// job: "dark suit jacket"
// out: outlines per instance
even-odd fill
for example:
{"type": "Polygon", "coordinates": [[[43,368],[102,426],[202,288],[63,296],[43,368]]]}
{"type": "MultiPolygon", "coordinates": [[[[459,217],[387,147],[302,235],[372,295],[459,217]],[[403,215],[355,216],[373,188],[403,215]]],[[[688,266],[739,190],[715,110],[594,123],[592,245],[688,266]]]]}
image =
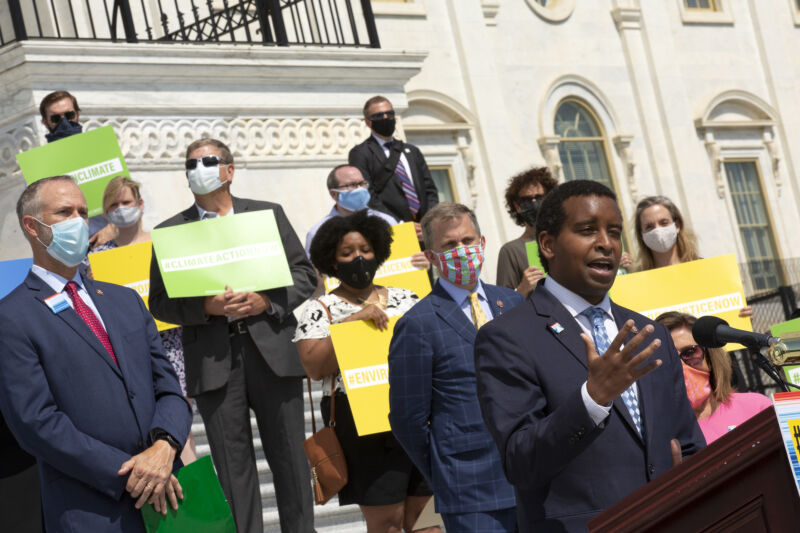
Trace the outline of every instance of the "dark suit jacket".
{"type": "MultiPolygon", "coordinates": [[[[296,348],[291,341],[297,323],[292,311],[312,293],[316,285],[316,276],[299,240],[280,205],[274,203],[233,197],[234,213],[271,209],[274,213],[294,284],[290,286],[266,291],[275,313],[245,318],[250,335],[270,368],[279,376],[305,377],[296,348]]],[[[149,299],[150,310],[156,318],[183,326],[183,343],[185,363],[187,394],[193,396],[222,387],[227,383],[231,365],[231,352],[228,331],[228,322],[225,316],[206,316],[203,310],[204,297],[182,298],[169,298],[154,253],[151,265],[151,281],[149,299]]],[[[161,223],[157,227],[167,227],[197,221],[199,216],[196,206],[192,206],[186,210],[161,223]]]]}
{"type": "Polygon", "coordinates": [[[149,432],[156,428],[164,429],[183,445],[190,429],[192,417],[171,364],[164,354],[159,334],[149,313],[136,292],[116,285],[85,279],[84,283],[102,318],[119,364],[115,364],[97,337],[72,308],[54,314],[43,301],[54,292],[38,275],[30,273],[24,282],[0,302],[0,406],[8,424],[22,447],[37,459],[40,471],[44,517],[47,531],[143,532],[141,516],[125,489],[128,476],[119,476],[117,472],[123,463],[149,446],[149,432]]]}
{"type": "MultiPolygon", "coordinates": [[[[390,410],[389,417],[393,433],[433,488],[438,512],[461,513],[507,509],[515,506],[514,492],[503,472],[499,454],[481,417],[476,392],[474,361],[473,357],[476,328],[442,286],[437,282],[432,292],[413,307],[398,321],[393,334],[389,356],[390,410]]],[[[521,302],[523,298],[514,291],[483,283],[484,290],[495,318],[521,302]]]]}
{"type": "Polygon", "coordinates": [[[419,221],[427,211],[438,203],[438,193],[424,157],[416,146],[409,144],[405,144],[404,152],[409,165],[411,174],[420,203],[420,208],[415,219],[408,208],[408,202],[403,192],[400,178],[393,174],[384,188],[379,193],[375,188],[375,180],[384,174],[384,166],[388,161],[382,148],[372,135],[368,139],[351,149],[348,156],[349,164],[358,167],[369,184],[371,196],[369,206],[375,209],[389,214],[401,221],[419,221]]]}
{"type": "Polygon", "coordinates": [[[480,329],[476,340],[475,355],[479,399],[484,418],[500,452],[506,474],[516,489],[520,531],[585,531],[587,521],[631,492],[671,468],[670,439],[679,439],[684,455],[694,453],[704,446],[705,442],[687,398],[680,361],[670,335],[665,327],[612,302],[612,313],[618,326],[632,318],[639,329],[653,323],[656,329],[650,339],[659,338],[662,344],[652,357],[662,359],[662,366],[638,380],[640,410],[643,418],[644,440],[638,435],[622,398],[615,399],[609,416],[599,427],[594,424],[583,403],[580,390],[587,377],[585,346],[580,337],[581,327],[562,304],[540,283],[527,301],[480,329]],[[559,323],[565,329],[558,333],[550,326],[559,323]]]}

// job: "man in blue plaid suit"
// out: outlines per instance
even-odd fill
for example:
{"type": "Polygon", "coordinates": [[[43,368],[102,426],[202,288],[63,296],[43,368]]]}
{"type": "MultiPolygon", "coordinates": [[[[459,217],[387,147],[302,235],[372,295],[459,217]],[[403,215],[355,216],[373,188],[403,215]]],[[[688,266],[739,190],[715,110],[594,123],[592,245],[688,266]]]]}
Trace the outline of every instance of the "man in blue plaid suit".
{"type": "Polygon", "coordinates": [[[395,328],[389,356],[390,410],[389,420],[394,434],[434,490],[436,509],[441,515],[447,531],[514,532],[516,527],[515,493],[504,475],[499,454],[482,419],[477,399],[473,349],[478,328],[522,301],[522,297],[512,290],[483,283],[479,279],[485,241],[481,234],[475,215],[468,207],[459,204],[439,203],[424,216],[421,223],[427,258],[438,270],[439,278],[432,292],[418,303],[399,320],[395,328]]]}

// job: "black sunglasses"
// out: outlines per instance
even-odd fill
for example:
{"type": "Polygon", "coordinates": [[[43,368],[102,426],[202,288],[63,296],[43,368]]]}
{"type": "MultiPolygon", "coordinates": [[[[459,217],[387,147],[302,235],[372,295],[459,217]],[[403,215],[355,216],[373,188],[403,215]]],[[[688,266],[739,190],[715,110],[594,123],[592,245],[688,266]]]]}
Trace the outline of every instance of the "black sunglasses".
{"type": "Polygon", "coordinates": [[[538,195],[530,196],[528,195],[524,196],[520,196],[516,199],[519,204],[523,204],[535,201],[540,201],[544,198],[544,194],[536,194],[538,195]]]}
{"type": "Polygon", "coordinates": [[[395,117],[395,111],[393,110],[382,112],[373,114],[368,117],[370,121],[380,120],[384,118],[391,119],[395,117]]]}
{"type": "Polygon", "coordinates": [[[196,168],[199,161],[202,161],[204,167],[211,167],[216,166],[221,163],[223,164],[227,164],[227,161],[217,156],[212,155],[210,156],[205,156],[201,158],[193,158],[187,159],[185,163],[185,167],[188,171],[196,168]]]}
{"type": "Polygon", "coordinates": [[[696,359],[701,358],[705,355],[705,348],[698,345],[691,345],[679,351],[679,355],[682,360],[686,362],[696,359]]]}
{"type": "MultiPolygon", "coordinates": [[[[56,124],[60,123],[62,118],[62,114],[51,114],[50,119],[51,123],[56,124]]],[[[75,111],[68,111],[63,114],[63,117],[70,121],[74,119],[76,115],[75,111]]]]}

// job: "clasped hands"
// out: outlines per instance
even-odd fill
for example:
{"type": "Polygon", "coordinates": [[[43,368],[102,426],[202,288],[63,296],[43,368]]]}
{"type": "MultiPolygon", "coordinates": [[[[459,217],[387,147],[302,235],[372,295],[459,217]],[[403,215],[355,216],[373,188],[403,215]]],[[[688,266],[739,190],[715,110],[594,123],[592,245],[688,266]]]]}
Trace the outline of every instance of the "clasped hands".
{"type": "Polygon", "coordinates": [[[205,298],[204,305],[204,311],[206,315],[215,316],[225,316],[236,319],[244,318],[248,316],[256,316],[272,308],[271,303],[268,296],[262,293],[256,292],[235,292],[226,284],[225,292],[214,296],[209,296],[205,298]]]}
{"type": "Polygon", "coordinates": [[[146,503],[152,504],[156,512],[166,515],[167,511],[167,498],[173,509],[178,510],[178,499],[183,499],[182,487],[176,478],[171,473],[176,451],[166,440],[157,440],[154,444],[140,454],[136,455],[121,465],[118,475],[122,476],[130,474],[125,488],[136,501],[135,506],[138,510],[146,503]]]}

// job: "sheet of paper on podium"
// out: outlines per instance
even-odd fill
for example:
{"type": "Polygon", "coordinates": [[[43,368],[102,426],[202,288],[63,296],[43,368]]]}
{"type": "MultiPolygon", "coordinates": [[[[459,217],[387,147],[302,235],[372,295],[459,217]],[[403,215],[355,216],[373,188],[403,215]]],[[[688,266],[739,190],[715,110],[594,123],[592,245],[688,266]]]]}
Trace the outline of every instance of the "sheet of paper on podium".
{"type": "Polygon", "coordinates": [[[0,300],[12,291],[25,280],[30,270],[33,263],[32,257],[31,258],[19,259],[0,261],[0,300]]]}
{"type": "MultiPolygon", "coordinates": [[[[412,291],[421,299],[431,292],[431,286],[426,270],[411,265],[411,256],[420,251],[419,243],[412,221],[392,226],[393,240],[389,257],[376,272],[374,279],[375,284],[388,287],[404,288],[412,291]]],[[[330,292],[339,286],[339,280],[326,276],[324,281],[326,292],[330,292]]]]}
{"type": "Polygon", "coordinates": [[[389,431],[391,428],[388,420],[389,406],[388,357],[390,342],[395,325],[399,317],[391,317],[385,331],[379,331],[372,321],[358,321],[335,324],[330,327],[332,341],[355,422],[357,431],[360,436],[389,431]]]}
{"type": "Polygon", "coordinates": [[[773,403],[780,427],[782,438],[787,454],[791,471],[795,481],[795,485],[800,496],[800,392],[794,391],[773,394],[773,403]]]}
{"type": "MultiPolygon", "coordinates": [[[[684,263],[676,265],[639,272],[617,277],[609,293],[612,300],[619,305],[631,309],[652,319],[667,311],[677,311],[687,313],[698,317],[712,315],[727,321],[732,328],[753,331],[749,317],[740,317],[739,312],[746,304],[742,283],[734,253],[721,256],[684,263]]],[[[724,348],[729,351],[742,348],[740,344],[728,343],[724,348]]]]}
{"type": "Polygon", "coordinates": [[[176,476],[182,487],[184,496],[177,511],[170,507],[167,515],[161,515],[154,510],[152,505],[147,504],[141,508],[147,533],[236,533],[235,525],[230,509],[220,485],[210,457],[206,456],[180,469],[176,476]]]}
{"type": "Polygon", "coordinates": [[[55,141],[26,151],[16,156],[19,166],[28,185],[43,178],[60,175],[71,175],[86,196],[89,217],[102,214],[102,197],[108,182],[116,176],[130,176],[115,133],[111,125],[108,125],[55,141]]]}
{"type": "Polygon", "coordinates": [[[233,291],[258,291],[291,285],[293,282],[273,210],[258,210],[193,222],[176,226],[154,229],[151,234],[159,267],[169,298],[215,295],[225,292],[225,286],[229,285],[233,291]]]}
{"type": "MultiPolygon", "coordinates": [[[[94,279],[125,286],[136,291],[148,307],[150,284],[150,266],[152,251],[152,242],[144,242],[93,253],[88,256],[94,279]]],[[[160,321],[156,319],[155,323],[159,331],[170,329],[178,327],[177,325],[160,321]]]]}

